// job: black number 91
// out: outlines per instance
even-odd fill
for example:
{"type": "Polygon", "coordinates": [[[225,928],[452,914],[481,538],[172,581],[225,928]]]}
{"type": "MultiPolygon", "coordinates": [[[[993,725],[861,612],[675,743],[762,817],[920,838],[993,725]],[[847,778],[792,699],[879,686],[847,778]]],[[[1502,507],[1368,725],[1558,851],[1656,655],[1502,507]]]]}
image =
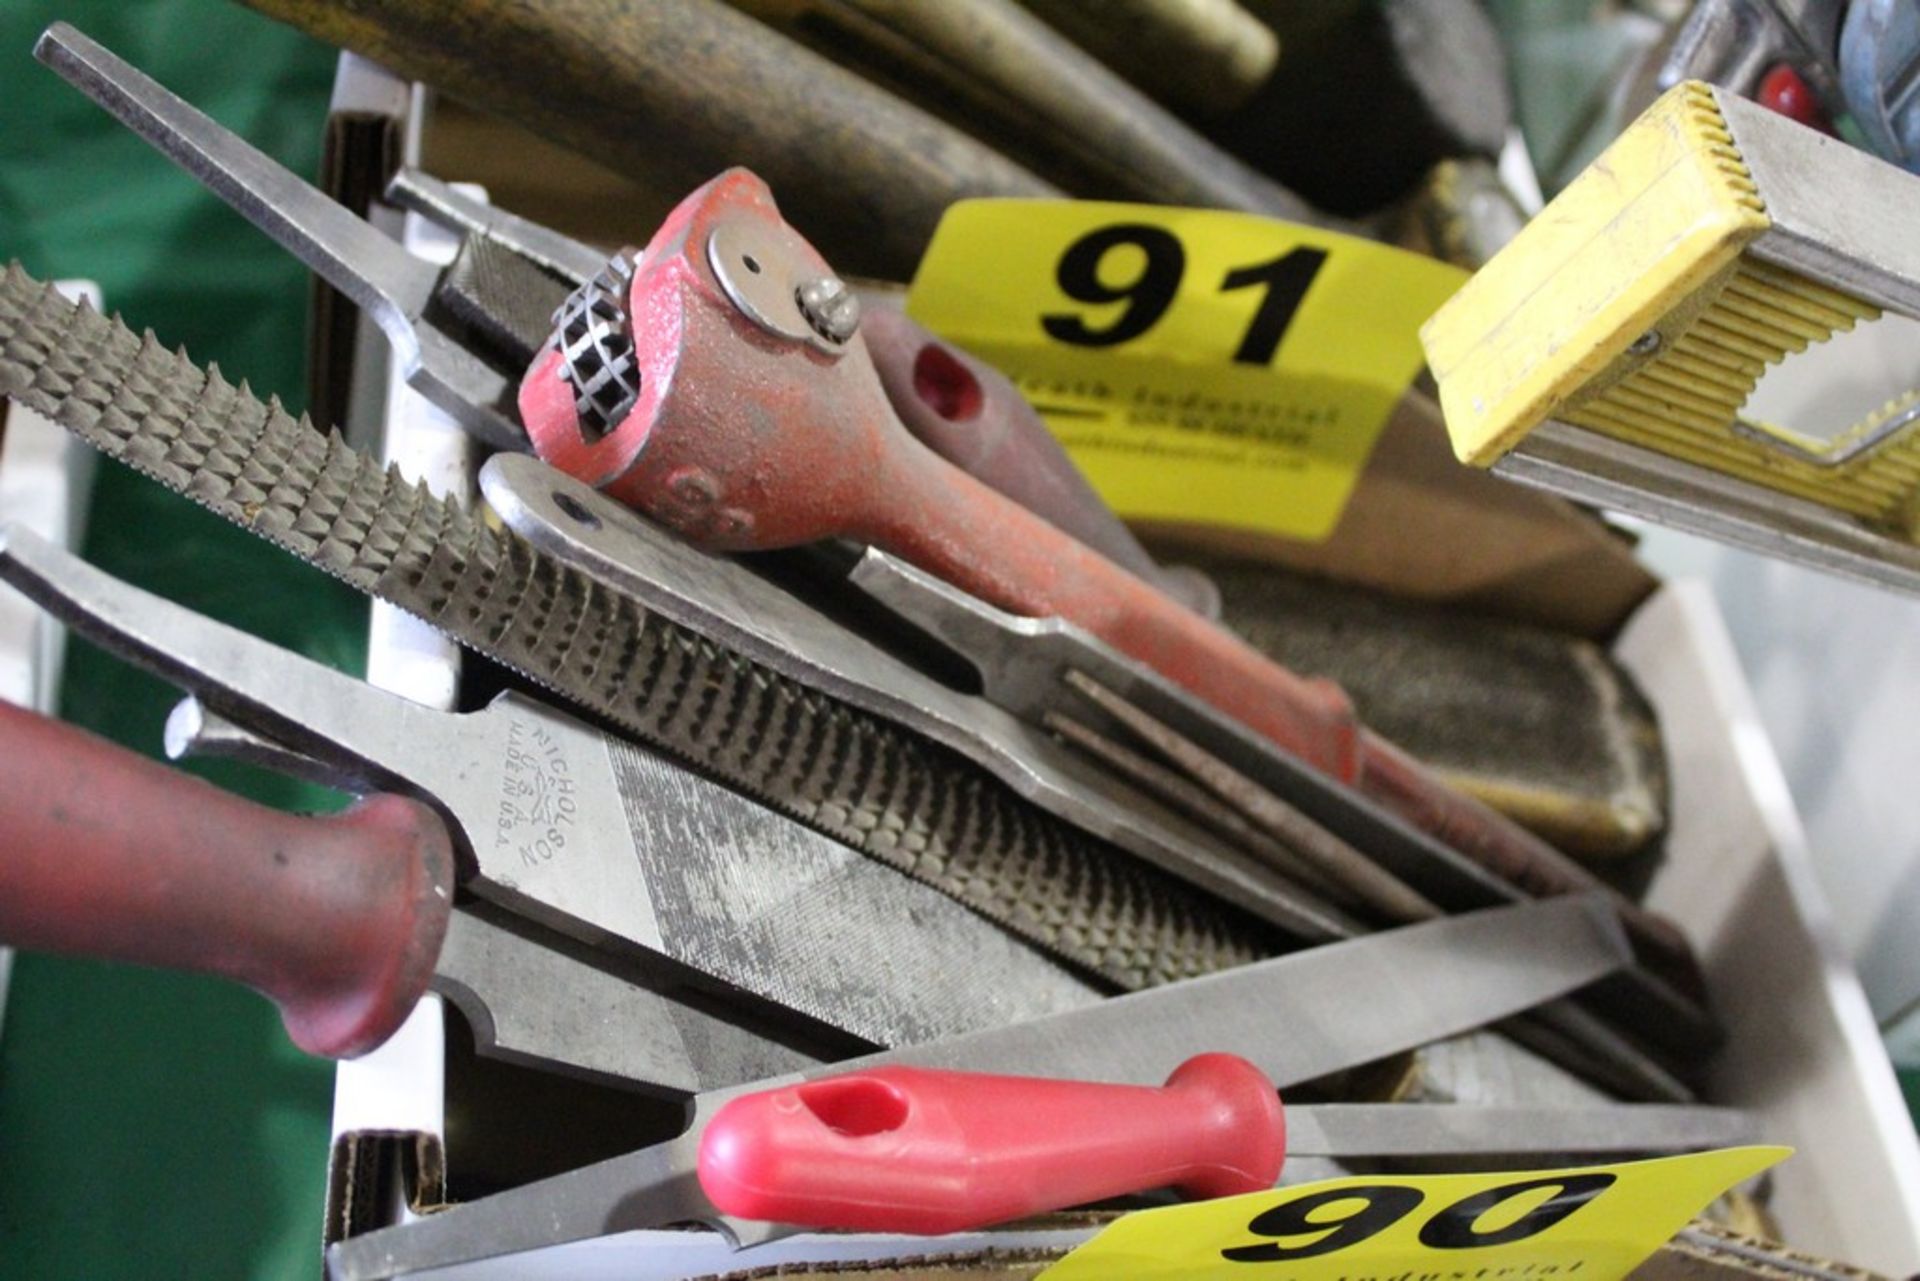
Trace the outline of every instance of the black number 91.
{"type": "MultiPolygon", "coordinates": [[[[1320,1233],[1315,1239],[1294,1246],[1270,1242],[1222,1249],[1222,1257],[1229,1261],[1255,1263],[1294,1260],[1332,1253],[1374,1236],[1414,1211],[1425,1198],[1416,1188],[1382,1184],[1311,1193],[1262,1212],[1248,1224],[1248,1231],[1260,1236],[1290,1238],[1320,1233]],[[1322,1207],[1349,1201],[1359,1202],[1354,1210],[1329,1220],[1310,1217],[1322,1207]]],[[[1460,1249],[1496,1246],[1532,1237],[1560,1223],[1616,1181],[1609,1172],[1551,1176],[1504,1185],[1465,1198],[1436,1212],[1420,1229],[1419,1241],[1432,1249],[1460,1249]],[[1482,1232],[1477,1225],[1489,1212],[1518,1195],[1553,1187],[1554,1194],[1506,1226],[1482,1232]]]]}
{"type": "MultiPolygon", "coordinates": [[[[1056,267],[1056,284],[1070,298],[1091,304],[1127,303],[1105,328],[1093,328],[1077,313],[1054,313],[1040,317],[1044,331],[1058,341],[1086,347],[1110,347],[1141,336],[1161,319],[1173,302],[1185,270],[1185,251],[1179,239],[1165,229],[1147,224],[1116,224],[1086,233],[1067,248],[1056,267]],[[1130,283],[1111,285],[1101,282],[1099,268],[1114,248],[1135,247],[1144,253],[1143,267],[1130,283]]],[[[1269,261],[1229,270],[1219,287],[1221,293],[1264,285],[1262,298],[1234,354],[1233,362],[1257,365],[1270,364],[1287,329],[1328,254],[1323,250],[1300,247],[1269,261]]]]}

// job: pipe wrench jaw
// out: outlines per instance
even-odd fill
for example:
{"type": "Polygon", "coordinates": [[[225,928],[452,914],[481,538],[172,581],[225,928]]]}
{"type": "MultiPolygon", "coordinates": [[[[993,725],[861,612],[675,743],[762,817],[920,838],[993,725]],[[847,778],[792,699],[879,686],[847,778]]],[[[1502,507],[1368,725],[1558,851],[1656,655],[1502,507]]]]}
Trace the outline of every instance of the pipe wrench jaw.
{"type": "Polygon", "coordinates": [[[648,442],[650,426],[673,375],[673,355],[680,343],[682,320],[678,307],[648,309],[637,324],[633,285],[650,258],[645,253],[634,263],[622,253],[613,261],[629,263],[623,273],[612,265],[574,291],[555,315],[556,332],[537,354],[518,392],[518,407],[536,454],[545,462],[596,487],[606,487],[628,471],[648,442]]]}
{"type": "Polygon", "coordinates": [[[640,389],[631,411],[599,439],[577,413],[577,391],[559,343],[543,350],[521,387],[519,405],[539,457],[711,549],[735,551],[787,547],[846,534],[845,514],[865,509],[875,486],[885,491],[888,454],[907,433],[894,417],[869,354],[855,331],[858,309],[822,256],[781,218],[766,184],[744,169],[724,173],[688,196],[663,223],[635,265],[626,309],[640,389]]]}

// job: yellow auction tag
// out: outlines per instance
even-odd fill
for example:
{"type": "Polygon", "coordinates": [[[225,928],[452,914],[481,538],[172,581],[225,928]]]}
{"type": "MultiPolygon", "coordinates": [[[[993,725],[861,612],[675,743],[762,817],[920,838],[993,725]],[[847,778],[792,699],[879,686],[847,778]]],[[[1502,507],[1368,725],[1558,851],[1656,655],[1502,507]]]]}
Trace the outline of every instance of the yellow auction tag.
{"type": "Polygon", "coordinates": [[[1791,1154],[1787,1147],[1754,1146],[1644,1161],[1527,1173],[1348,1178],[1125,1215],[1041,1274],[1037,1281],[1538,1281],[1556,1277],[1592,1281],[1619,1281],[1721,1193],[1791,1154]]]}
{"type": "Polygon", "coordinates": [[[1019,385],[1108,503],[1124,517],[1234,525],[1312,541],[1330,535],[1388,414],[1423,363],[1417,328],[1468,276],[1444,263],[1361,239],[1248,214],[1115,203],[992,199],[961,202],[947,211],[913,282],[906,309],[926,327],[1000,368],[1019,385]]]}

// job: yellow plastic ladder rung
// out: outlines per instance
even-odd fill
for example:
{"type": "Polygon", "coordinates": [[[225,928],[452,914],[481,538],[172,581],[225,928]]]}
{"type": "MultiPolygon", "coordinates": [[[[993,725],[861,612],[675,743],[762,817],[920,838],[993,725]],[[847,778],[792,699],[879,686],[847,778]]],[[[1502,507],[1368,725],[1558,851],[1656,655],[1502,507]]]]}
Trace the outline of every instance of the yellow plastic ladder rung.
{"type": "Polygon", "coordinates": [[[1716,301],[1716,309],[1724,314],[1734,316],[1771,334],[1779,334],[1787,340],[1780,344],[1786,346],[1796,339],[1807,344],[1824,341],[1832,335],[1835,326],[1812,323],[1791,314],[1769,301],[1757,301],[1729,290],[1716,301]]]}
{"type": "Polygon", "coordinates": [[[1711,313],[1702,316],[1696,324],[1695,331],[1705,340],[1719,343],[1731,349],[1769,364],[1777,363],[1789,353],[1779,344],[1770,345],[1736,329],[1729,328],[1725,321],[1711,313]]]}

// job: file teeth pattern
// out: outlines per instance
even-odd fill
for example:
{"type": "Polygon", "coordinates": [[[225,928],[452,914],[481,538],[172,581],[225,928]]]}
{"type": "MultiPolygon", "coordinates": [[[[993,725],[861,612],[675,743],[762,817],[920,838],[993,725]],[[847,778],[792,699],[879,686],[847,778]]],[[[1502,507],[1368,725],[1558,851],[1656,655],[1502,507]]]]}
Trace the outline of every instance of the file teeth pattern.
{"type": "Polygon", "coordinates": [[[887,720],[859,711],[658,617],[457,504],[448,503],[248,389],[85,306],[71,303],[13,264],[0,281],[0,393],[43,414],[103,451],[372,595],[389,601],[673,757],[953,897],[1034,944],[1128,990],[1213,972],[1272,954],[1281,942],[1264,924],[1029,804],[976,764],[887,720]]]}

